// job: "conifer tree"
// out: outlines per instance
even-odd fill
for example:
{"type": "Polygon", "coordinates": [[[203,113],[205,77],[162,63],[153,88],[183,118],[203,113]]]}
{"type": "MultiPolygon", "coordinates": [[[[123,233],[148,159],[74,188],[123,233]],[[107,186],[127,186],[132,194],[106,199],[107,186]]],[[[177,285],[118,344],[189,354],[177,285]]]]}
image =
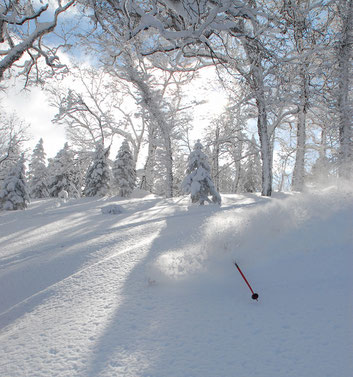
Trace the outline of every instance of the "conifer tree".
{"type": "Polygon", "coordinates": [[[76,197],[78,194],[78,190],[75,184],[74,154],[67,143],[65,143],[64,148],[59,151],[53,160],[49,163],[48,169],[51,175],[49,179],[48,189],[51,197],[58,197],[58,194],[63,190],[67,191],[69,197],[76,197]]]}
{"type": "Polygon", "coordinates": [[[183,192],[191,195],[192,203],[198,203],[202,206],[206,200],[209,204],[212,201],[207,197],[211,194],[213,203],[221,204],[221,198],[215,187],[210,174],[210,166],[207,160],[207,157],[202,150],[203,147],[199,140],[198,140],[188,158],[188,165],[186,171],[186,176],[182,184],[183,192]]]}
{"type": "Polygon", "coordinates": [[[249,155],[243,166],[244,176],[243,174],[242,191],[249,193],[261,191],[261,162],[258,149],[256,145],[255,137],[253,137],[249,146],[248,151],[249,155]]]}
{"type": "Polygon", "coordinates": [[[111,148],[104,149],[104,147],[100,142],[97,146],[94,158],[92,163],[87,172],[86,179],[86,185],[84,191],[84,195],[89,197],[96,196],[105,196],[109,191],[110,187],[111,173],[109,167],[108,161],[109,149],[111,148]]]}
{"type": "Polygon", "coordinates": [[[23,153],[17,163],[13,165],[9,172],[7,177],[4,179],[0,193],[0,207],[5,210],[22,210],[26,208],[30,200],[29,198],[28,189],[25,176],[25,162],[23,153]]]}
{"type": "Polygon", "coordinates": [[[316,160],[311,169],[311,173],[306,177],[309,184],[310,183],[313,185],[322,185],[327,184],[328,181],[331,175],[330,172],[330,168],[333,168],[332,167],[328,158],[324,155],[322,155],[316,160]]]}
{"type": "MultiPolygon", "coordinates": [[[[16,137],[14,137],[13,144],[8,148],[7,155],[6,159],[3,161],[1,161],[0,170],[0,187],[5,178],[6,178],[12,169],[17,163],[20,159],[22,152],[21,143],[19,143],[16,139],[16,137]]],[[[0,136],[0,145],[1,143],[1,134],[0,136]]]]}
{"type": "Polygon", "coordinates": [[[135,187],[136,181],[136,173],[134,160],[127,140],[124,140],[120,148],[113,166],[113,171],[114,181],[117,186],[119,190],[119,196],[124,197],[128,197],[132,192],[135,187]]]}
{"type": "Polygon", "coordinates": [[[48,183],[48,174],[46,165],[45,160],[45,154],[43,144],[43,139],[41,138],[36,146],[33,151],[31,161],[29,165],[29,175],[28,173],[29,181],[29,189],[31,198],[44,198],[49,197],[49,193],[47,185],[48,183]]]}

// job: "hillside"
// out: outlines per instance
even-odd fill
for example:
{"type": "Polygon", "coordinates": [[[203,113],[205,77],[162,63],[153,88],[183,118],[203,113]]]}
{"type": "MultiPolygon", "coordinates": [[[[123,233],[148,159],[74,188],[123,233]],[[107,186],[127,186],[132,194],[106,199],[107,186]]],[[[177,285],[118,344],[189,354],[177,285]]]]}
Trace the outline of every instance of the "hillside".
{"type": "Polygon", "coordinates": [[[305,377],[351,377],[353,369],[353,293],[353,194],[352,190],[331,188],[319,193],[303,194],[276,194],[272,199],[253,195],[224,195],[222,206],[191,207],[187,198],[162,199],[150,196],[128,200],[87,198],[63,203],[53,199],[32,202],[26,211],[0,212],[0,375],[4,377],[95,377],[99,376],[150,377],[305,377]],[[258,301],[251,300],[251,294],[232,262],[236,259],[259,297],[258,301]],[[121,214],[102,214],[102,208],[116,203],[123,209],[121,214]]]}

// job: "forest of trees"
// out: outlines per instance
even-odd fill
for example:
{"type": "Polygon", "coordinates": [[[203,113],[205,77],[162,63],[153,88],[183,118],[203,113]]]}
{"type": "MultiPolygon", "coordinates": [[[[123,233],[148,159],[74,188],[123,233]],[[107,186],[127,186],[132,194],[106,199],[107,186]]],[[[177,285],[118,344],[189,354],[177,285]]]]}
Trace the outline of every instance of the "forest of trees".
{"type": "Polygon", "coordinates": [[[10,178],[17,175],[28,187],[18,208],[24,208],[29,198],[57,197],[63,189],[72,197],[118,194],[128,197],[135,187],[166,197],[181,195],[185,178],[190,172],[190,160],[196,139],[200,139],[209,165],[209,175],[214,193],[260,192],[264,196],[270,196],[274,190],[304,191],[307,187],[338,179],[353,180],[353,95],[352,91],[353,63],[353,0],[255,0],[233,1],[211,0],[159,0],[57,1],[57,6],[33,3],[27,0],[0,0],[0,89],[3,96],[16,78],[27,91],[38,84],[47,94],[49,102],[57,110],[53,123],[58,127],[65,127],[68,142],[56,157],[47,161],[42,139],[33,151],[24,150],[27,125],[15,114],[9,114],[2,105],[0,118],[0,199],[10,178]],[[208,87],[224,92],[228,104],[199,128],[195,110],[206,100],[210,108],[214,107],[211,89],[205,99],[197,94],[195,83],[202,79],[208,87]],[[121,146],[115,161],[108,159],[113,143],[121,146]],[[28,167],[25,177],[20,163],[28,167]]]}

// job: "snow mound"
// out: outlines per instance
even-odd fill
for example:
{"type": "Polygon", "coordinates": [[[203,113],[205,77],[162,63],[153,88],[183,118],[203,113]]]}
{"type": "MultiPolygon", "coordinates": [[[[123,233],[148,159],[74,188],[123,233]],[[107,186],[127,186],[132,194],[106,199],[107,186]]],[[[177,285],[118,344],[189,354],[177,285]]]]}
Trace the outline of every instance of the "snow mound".
{"type": "Polygon", "coordinates": [[[129,197],[129,198],[133,199],[150,198],[157,198],[157,196],[153,194],[152,194],[148,191],[141,189],[137,188],[136,190],[135,188],[129,197]]]}
{"type": "Polygon", "coordinates": [[[187,279],[204,270],[205,254],[201,253],[199,247],[194,247],[190,246],[187,250],[169,250],[158,257],[154,262],[147,266],[148,281],[149,279],[157,283],[161,283],[165,284],[169,282],[175,282],[187,279]]]}
{"type": "Polygon", "coordinates": [[[103,214],[120,214],[124,212],[124,210],[122,206],[116,204],[112,204],[101,208],[102,215],[103,214]]]}

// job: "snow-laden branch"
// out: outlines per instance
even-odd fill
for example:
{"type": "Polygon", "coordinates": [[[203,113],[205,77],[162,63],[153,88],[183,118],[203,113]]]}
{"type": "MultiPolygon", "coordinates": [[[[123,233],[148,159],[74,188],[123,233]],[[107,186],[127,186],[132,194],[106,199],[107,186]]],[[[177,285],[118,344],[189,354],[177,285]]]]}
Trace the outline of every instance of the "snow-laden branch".
{"type": "MultiPolygon", "coordinates": [[[[4,73],[12,67],[18,61],[22,58],[25,53],[33,49],[46,58],[46,63],[53,67],[57,57],[49,57],[47,51],[44,50],[40,42],[42,37],[54,31],[57,25],[59,15],[64,12],[75,3],[75,0],[69,0],[65,5],[61,5],[60,1],[55,11],[52,20],[47,22],[40,22],[40,16],[48,10],[48,5],[41,7],[38,11],[34,12],[29,15],[25,15],[17,20],[12,16],[7,15],[11,9],[1,9],[0,20],[0,28],[1,36],[0,43],[5,45],[1,52],[1,56],[5,56],[0,62],[0,82],[4,77],[4,73]],[[34,30],[26,35],[25,29],[30,29],[35,26],[34,30]],[[23,27],[19,30],[12,29],[12,26],[23,27]],[[30,21],[34,21],[34,24],[30,24],[30,21]]],[[[14,5],[10,1],[10,6],[14,5]]],[[[62,65],[59,66],[61,69],[62,65]]]]}
{"type": "Polygon", "coordinates": [[[36,19],[40,17],[40,15],[48,9],[49,4],[45,4],[47,5],[41,6],[39,10],[27,16],[22,17],[22,18],[17,20],[16,17],[16,13],[12,14],[10,17],[6,17],[4,14],[0,14],[0,22],[6,23],[10,25],[22,25],[28,21],[36,19]]]}

